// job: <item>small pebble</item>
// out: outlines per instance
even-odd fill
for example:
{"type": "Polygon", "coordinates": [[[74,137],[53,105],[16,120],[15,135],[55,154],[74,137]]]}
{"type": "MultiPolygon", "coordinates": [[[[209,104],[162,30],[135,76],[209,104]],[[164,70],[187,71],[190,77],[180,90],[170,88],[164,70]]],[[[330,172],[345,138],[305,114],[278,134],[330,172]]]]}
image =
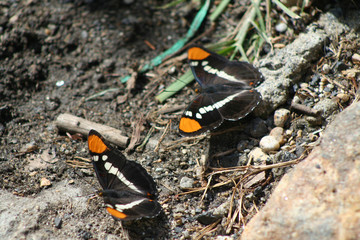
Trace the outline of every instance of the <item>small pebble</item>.
{"type": "Polygon", "coordinates": [[[261,139],[259,144],[261,149],[265,152],[275,151],[279,149],[280,148],[280,144],[278,140],[277,140],[272,136],[266,136],[261,139]]]}
{"type": "Polygon", "coordinates": [[[328,74],[329,73],[331,69],[329,65],[325,63],[322,68],[322,72],[325,74],[328,74]]]}
{"type": "Polygon", "coordinates": [[[274,125],[278,127],[284,127],[284,126],[290,115],[290,111],[287,109],[282,108],[277,110],[276,110],[274,114],[274,125]]]}
{"type": "Polygon", "coordinates": [[[326,118],[331,115],[334,114],[335,111],[338,110],[338,106],[337,102],[332,99],[330,99],[324,98],[326,99],[321,99],[313,108],[314,110],[319,111],[322,117],[325,118],[326,118]]]}
{"type": "Polygon", "coordinates": [[[290,137],[292,136],[293,130],[289,129],[288,128],[285,132],[285,136],[289,138],[290,137]]]}
{"type": "Polygon", "coordinates": [[[343,103],[347,102],[350,98],[351,97],[347,94],[343,93],[338,93],[337,96],[341,101],[343,103]]]}
{"type": "Polygon", "coordinates": [[[360,65],[360,55],[356,53],[352,56],[352,62],[355,64],[360,65]]]}
{"type": "Polygon", "coordinates": [[[169,74],[173,74],[177,71],[176,70],[175,66],[172,66],[168,71],[169,74]]]}
{"type": "Polygon", "coordinates": [[[217,236],[216,236],[215,240],[233,240],[235,239],[231,236],[225,236],[219,235],[217,236]]]}
{"type": "Polygon", "coordinates": [[[84,30],[82,31],[81,32],[81,36],[83,39],[87,39],[88,37],[88,32],[84,30]]]}
{"type": "Polygon", "coordinates": [[[229,207],[229,203],[228,201],[223,203],[222,204],[214,209],[213,214],[215,216],[224,216],[228,213],[229,207]]]}
{"type": "Polygon", "coordinates": [[[248,144],[248,142],[244,140],[241,140],[237,145],[237,151],[240,152],[241,152],[246,149],[246,148],[248,144]]]}
{"type": "Polygon", "coordinates": [[[300,88],[301,88],[305,89],[309,87],[309,84],[307,83],[300,83],[300,88]]]}
{"type": "Polygon", "coordinates": [[[249,158],[252,158],[255,165],[262,165],[266,164],[266,162],[269,157],[261,148],[257,147],[256,146],[249,154],[249,158]]]}
{"type": "Polygon", "coordinates": [[[35,142],[36,141],[31,141],[21,148],[20,152],[28,152],[26,153],[32,152],[38,149],[38,147],[35,142]]]}
{"type": "Polygon", "coordinates": [[[212,214],[208,212],[206,213],[201,214],[196,217],[196,220],[202,224],[207,225],[211,224],[215,222],[220,218],[222,217],[216,216],[215,216],[212,214]]]}
{"type": "Polygon", "coordinates": [[[332,89],[334,88],[334,85],[330,83],[326,85],[327,88],[332,89]]]}
{"type": "Polygon", "coordinates": [[[50,180],[46,179],[48,178],[43,177],[42,179],[41,177],[40,183],[40,187],[44,187],[51,186],[51,184],[50,180]]]}
{"type": "Polygon", "coordinates": [[[281,127],[277,127],[273,128],[270,132],[269,135],[274,137],[279,143],[281,145],[283,145],[286,141],[286,139],[284,137],[284,129],[281,127]]]}
{"type": "Polygon", "coordinates": [[[282,23],[278,23],[275,27],[275,30],[280,33],[282,33],[286,32],[287,28],[287,25],[285,23],[281,22],[282,23]]]}
{"type": "Polygon", "coordinates": [[[250,132],[251,136],[255,138],[259,138],[263,136],[268,133],[268,129],[265,121],[260,118],[257,118],[253,120],[251,125],[250,132]]]}
{"type": "Polygon", "coordinates": [[[180,187],[181,189],[185,189],[192,188],[194,183],[194,180],[190,178],[185,176],[186,177],[183,177],[180,181],[180,187]]]}
{"type": "Polygon", "coordinates": [[[55,217],[54,222],[56,228],[60,229],[62,225],[62,218],[58,217],[55,217]]]}
{"type": "Polygon", "coordinates": [[[321,117],[308,116],[304,119],[307,119],[305,120],[309,122],[309,124],[311,124],[313,126],[317,126],[321,125],[323,121],[322,121],[321,117]]]}
{"type": "Polygon", "coordinates": [[[299,137],[299,138],[303,136],[303,129],[302,131],[301,129],[297,131],[297,137],[299,137]]]}
{"type": "Polygon", "coordinates": [[[63,86],[65,82],[64,80],[60,80],[56,82],[56,86],[59,87],[63,86]]]}

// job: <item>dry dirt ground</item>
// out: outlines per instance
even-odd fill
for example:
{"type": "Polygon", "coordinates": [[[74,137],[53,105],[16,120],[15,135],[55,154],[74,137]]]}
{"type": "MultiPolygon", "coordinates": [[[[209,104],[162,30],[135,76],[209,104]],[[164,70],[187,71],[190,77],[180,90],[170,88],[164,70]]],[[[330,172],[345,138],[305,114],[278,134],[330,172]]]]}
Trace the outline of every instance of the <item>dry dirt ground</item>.
{"type": "MultiPolygon", "coordinates": [[[[138,66],[170,47],[178,39],[184,36],[196,12],[195,6],[187,2],[166,10],[155,8],[167,2],[158,0],[134,1],[51,1],[28,0],[24,1],[0,1],[0,172],[1,176],[0,209],[0,235],[2,239],[121,239],[128,234],[132,239],[174,239],[198,237],[204,232],[209,237],[224,235],[240,236],[243,226],[266,201],[276,183],[290,167],[272,169],[263,172],[261,178],[245,186],[245,190],[239,192],[238,182],[244,172],[207,175],[219,168],[225,168],[249,164],[247,155],[274,126],[272,115],[257,117],[251,115],[240,122],[225,123],[219,130],[237,127],[231,132],[175,143],[181,138],[177,130],[178,121],[186,105],[196,94],[192,84],[164,103],[155,102],[154,97],[189,67],[185,61],[177,61],[168,68],[157,68],[149,73],[138,77],[129,97],[124,103],[119,103],[119,96],[123,96],[126,91],[126,85],[120,82],[120,78],[136,70],[138,66]],[[100,187],[90,163],[80,161],[78,157],[90,159],[85,138],[57,131],[54,121],[61,113],[67,113],[122,130],[123,135],[131,137],[137,123],[141,122],[139,146],[152,129],[149,141],[143,148],[129,151],[127,157],[143,165],[157,182],[163,212],[155,218],[120,224],[112,219],[105,211],[101,197],[91,198],[100,187]],[[180,188],[181,179],[190,181],[190,186],[194,189],[210,184],[214,185],[233,179],[226,184],[203,191],[184,194],[187,190],[180,188]],[[176,111],[160,114],[158,110],[178,106],[176,111]],[[239,217],[230,220],[236,210],[240,210],[239,217]],[[159,141],[168,125],[169,129],[159,145],[159,141]],[[156,47],[154,51],[147,42],[156,47]]],[[[286,162],[302,158],[312,148],[305,145],[315,141],[333,115],[351,103],[357,86],[350,77],[338,84],[325,82],[322,89],[328,98],[339,97],[340,89],[344,89],[344,99],[340,99],[335,110],[324,119],[306,119],[302,113],[292,113],[293,122],[287,122],[285,127],[291,130],[289,138],[295,141],[293,147],[273,155],[270,161],[250,164],[270,164],[286,162]]],[[[317,101],[307,99],[316,87],[321,84],[322,74],[336,78],[339,73],[356,65],[351,57],[359,51],[359,40],[347,39],[347,33],[335,39],[330,39],[312,69],[307,69],[302,80],[307,86],[299,84],[292,86],[290,100],[282,106],[289,108],[291,101],[298,89],[302,89],[303,104],[312,107],[317,101]]],[[[199,43],[203,44],[213,42],[235,27],[244,11],[245,1],[236,2],[228,9],[212,34],[201,39],[199,43]]],[[[290,26],[291,32],[281,36],[284,45],[289,43],[321,14],[314,6],[308,20],[290,26]]],[[[332,9],[341,17],[347,10],[334,4],[323,7],[323,12],[332,9]]],[[[204,31],[211,26],[207,21],[200,31],[204,31]]]]}

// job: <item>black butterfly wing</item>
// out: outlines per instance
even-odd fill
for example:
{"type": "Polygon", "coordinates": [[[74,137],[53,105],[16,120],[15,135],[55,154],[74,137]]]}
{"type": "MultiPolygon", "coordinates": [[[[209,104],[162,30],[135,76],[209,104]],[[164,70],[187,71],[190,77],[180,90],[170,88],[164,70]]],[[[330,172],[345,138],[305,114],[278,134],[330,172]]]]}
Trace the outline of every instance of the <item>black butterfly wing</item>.
{"type": "Polygon", "coordinates": [[[212,99],[209,95],[204,93],[199,95],[195,97],[184,112],[180,120],[179,127],[180,134],[184,136],[194,136],[215,128],[219,126],[223,122],[223,118],[220,113],[217,109],[213,107],[214,103],[212,99]]]}
{"type": "Polygon", "coordinates": [[[228,60],[222,56],[196,45],[188,50],[188,58],[193,73],[196,79],[202,87],[202,94],[207,94],[208,96],[214,104],[213,106],[218,110],[224,119],[231,120],[237,120],[242,118],[252,111],[259,103],[261,99],[261,96],[253,87],[257,85],[261,79],[261,74],[257,69],[247,62],[231,61],[228,60]]]}
{"type": "Polygon", "coordinates": [[[228,86],[219,87],[219,91],[209,94],[209,98],[210,98],[215,102],[214,106],[217,108],[221,115],[224,119],[233,121],[238,120],[244,117],[250,113],[259,103],[261,99],[261,95],[257,91],[253,89],[247,89],[239,88],[228,86]]]}
{"type": "Polygon", "coordinates": [[[257,85],[261,79],[261,73],[253,66],[247,62],[231,61],[222,56],[201,47],[197,46],[189,48],[188,53],[188,60],[194,76],[198,83],[203,87],[207,85],[213,85],[230,83],[243,85],[246,88],[251,88],[257,85]]]}
{"type": "Polygon", "coordinates": [[[124,220],[132,220],[147,216],[156,216],[162,208],[156,200],[157,191],[155,182],[152,178],[141,165],[135,162],[127,160],[123,154],[119,150],[112,148],[108,142],[97,132],[94,130],[90,130],[88,138],[88,143],[90,154],[92,155],[93,165],[97,176],[100,183],[103,188],[102,195],[107,206],[107,210],[114,218],[124,220]]]}

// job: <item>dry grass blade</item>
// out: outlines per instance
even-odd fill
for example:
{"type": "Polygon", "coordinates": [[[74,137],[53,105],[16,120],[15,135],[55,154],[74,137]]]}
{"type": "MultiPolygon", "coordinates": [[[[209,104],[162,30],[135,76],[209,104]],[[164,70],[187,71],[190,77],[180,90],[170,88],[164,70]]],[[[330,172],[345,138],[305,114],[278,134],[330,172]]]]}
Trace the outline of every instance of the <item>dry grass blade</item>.
{"type": "MultiPolygon", "coordinates": [[[[304,156],[303,155],[299,158],[291,161],[280,163],[270,165],[252,166],[242,166],[234,167],[227,169],[211,168],[217,170],[209,175],[213,175],[228,172],[247,171],[245,170],[249,171],[243,175],[237,176],[222,182],[220,182],[208,187],[212,189],[226,185],[230,183],[234,183],[234,181],[238,181],[240,180],[242,182],[246,180],[253,175],[268,170],[275,168],[280,168],[290,166],[298,163],[302,160],[304,156]]],[[[192,189],[186,192],[180,193],[178,194],[179,196],[197,192],[203,191],[207,189],[207,185],[206,187],[201,187],[192,189]]]]}
{"type": "Polygon", "coordinates": [[[125,151],[128,152],[133,149],[138,141],[139,141],[141,133],[141,128],[143,125],[145,121],[145,120],[142,114],[141,114],[139,118],[133,125],[133,131],[131,139],[129,144],[125,151]]]}
{"type": "Polygon", "coordinates": [[[144,147],[148,141],[154,131],[155,128],[153,127],[151,127],[149,131],[145,137],[143,141],[136,149],[136,151],[142,151],[144,147]]]}
{"type": "Polygon", "coordinates": [[[169,120],[163,133],[160,138],[158,143],[154,150],[154,152],[157,152],[159,149],[160,145],[163,140],[165,136],[168,132],[169,129],[171,129],[171,120],[169,120]]]}
{"type": "Polygon", "coordinates": [[[198,235],[195,235],[193,239],[195,240],[199,240],[203,238],[205,235],[209,234],[217,229],[215,229],[215,228],[217,224],[222,220],[220,219],[218,219],[218,220],[211,224],[207,226],[200,230],[198,235]]]}
{"type": "Polygon", "coordinates": [[[182,138],[178,140],[170,142],[169,144],[165,144],[167,145],[164,150],[167,151],[175,148],[181,145],[186,142],[194,141],[194,140],[196,141],[192,143],[187,145],[188,146],[192,146],[198,144],[198,142],[206,138],[208,136],[206,135],[198,135],[200,136],[188,137],[182,138]]]}
{"type": "Polygon", "coordinates": [[[74,158],[77,160],[66,160],[66,164],[67,164],[72,167],[77,168],[85,168],[87,169],[92,168],[91,160],[86,158],[80,157],[75,156],[74,158]]]}
{"type": "Polygon", "coordinates": [[[202,202],[206,195],[207,191],[208,190],[212,179],[212,174],[209,178],[205,189],[201,199],[200,201],[202,202]]]}

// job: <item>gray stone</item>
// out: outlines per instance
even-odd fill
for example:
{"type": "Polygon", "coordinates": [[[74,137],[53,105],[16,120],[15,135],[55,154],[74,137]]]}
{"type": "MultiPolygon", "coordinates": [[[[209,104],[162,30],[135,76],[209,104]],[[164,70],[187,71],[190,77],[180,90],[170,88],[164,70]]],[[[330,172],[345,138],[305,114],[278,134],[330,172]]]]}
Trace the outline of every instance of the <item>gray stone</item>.
{"type": "Polygon", "coordinates": [[[337,102],[331,99],[326,98],[321,100],[312,108],[315,110],[319,111],[321,116],[324,118],[330,117],[329,116],[334,114],[334,112],[338,110],[338,106],[337,102]]]}
{"type": "Polygon", "coordinates": [[[323,53],[323,47],[325,44],[327,39],[332,36],[337,36],[349,28],[347,25],[343,24],[335,17],[330,12],[322,15],[317,23],[312,24],[307,28],[306,33],[302,33],[293,43],[268,55],[265,59],[260,60],[258,66],[259,70],[263,75],[265,80],[257,89],[261,94],[263,100],[254,111],[255,116],[267,116],[281,105],[285,104],[289,96],[291,87],[302,78],[305,71],[313,66],[313,61],[317,60],[323,53]]]}
{"type": "Polygon", "coordinates": [[[180,187],[181,189],[185,189],[192,188],[194,183],[194,180],[190,178],[185,176],[186,177],[181,178],[180,183],[180,187]]]}
{"type": "MultiPolygon", "coordinates": [[[[50,224],[42,224],[41,229],[37,226],[45,218],[52,217],[49,214],[49,209],[56,207],[59,214],[70,213],[75,216],[67,219],[67,232],[71,229],[75,232],[82,227],[81,215],[88,211],[87,200],[87,196],[83,194],[81,189],[72,185],[66,184],[67,180],[54,185],[53,187],[47,190],[44,190],[35,197],[22,197],[16,196],[4,190],[0,190],[0,197],[1,201],[0,210],[0,239],[54,239],[54,225],[50,224]]],[[[57,236],[59,240],[67,238],[63,235],[61,236],[57,236]]]]}

